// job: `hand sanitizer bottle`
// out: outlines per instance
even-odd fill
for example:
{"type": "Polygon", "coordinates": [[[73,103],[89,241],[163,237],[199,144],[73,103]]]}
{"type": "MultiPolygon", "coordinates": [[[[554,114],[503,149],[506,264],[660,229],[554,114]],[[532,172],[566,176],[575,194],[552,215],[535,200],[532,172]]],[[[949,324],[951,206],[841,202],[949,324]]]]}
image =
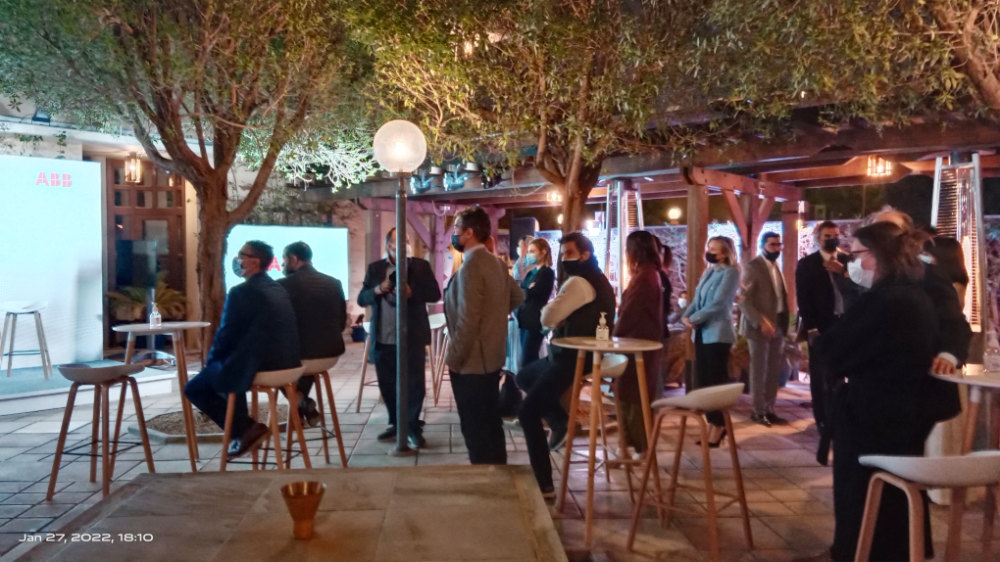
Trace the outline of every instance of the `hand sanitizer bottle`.
{"type": "Polygon", "coordinates": [[[610,341],[610,331],[607,325],[606,320],[606,313],[601,311],[601,317],[598,325],[596,329],[596,340],[601,341],[610,341]]]}
{"type": "Polygon", "coordinates": [[[156,304],[154,302],[152,309],[152,311],[149,317],[149,323],[151,328],[156,328],[160,327],[162,323],[162,319],[161,314],[158,309],[156,304]]]}
{"type": "Polygon", "coordinates": [[[983,356],[984,370],[991,373],[1000,373],[1000,345],[996,331],[990,330],[987,335],[987,343],[983,356]]]}

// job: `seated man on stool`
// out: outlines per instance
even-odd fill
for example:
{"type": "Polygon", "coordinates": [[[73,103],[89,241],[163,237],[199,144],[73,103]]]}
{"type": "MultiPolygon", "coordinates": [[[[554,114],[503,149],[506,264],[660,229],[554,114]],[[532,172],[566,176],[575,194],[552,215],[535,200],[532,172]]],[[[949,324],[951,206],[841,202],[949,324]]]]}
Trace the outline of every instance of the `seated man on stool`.
{"type": "Polygon", "coordinates": [[[229,457],[239,457],[259,446],[269,435],[268,427],[249,416],[245,394],[251,386],[257,372],[295,368],[300,365],[298,331],[291,301],[285,289],[267,275],[266,270],[274,258],[272,248],[264,242],[250,241],[241,248],[233,263],[235,273],[247,280],[231,288],[226,299],[220,325],[216,332],[204,367],[200,373],[188,382],[184,390],[188,399],[218,425],[224,427],[228,393],[236,393],[237,397],[232,427],[232,438],[228,451],[229,457]]]}
{"type": "MultiPolygon", "coordinates": [[[[341,282],[335,278],[316,271],[312,265],[312,249],[304,242],[300,241],[288,245],[283,251],[283,270],[286,277],[278,281],[290,297],[297,321],[302,359],[319,359],[341,356],[345,351],[343,333],[346,323],[346,301],[341,282]]],[[[304,375],[298,380],[297,389],[299,396],[299,413],[309,426],[318,427],[322,421],[314,400],[308,397],[315,377],[304,375]]]]}

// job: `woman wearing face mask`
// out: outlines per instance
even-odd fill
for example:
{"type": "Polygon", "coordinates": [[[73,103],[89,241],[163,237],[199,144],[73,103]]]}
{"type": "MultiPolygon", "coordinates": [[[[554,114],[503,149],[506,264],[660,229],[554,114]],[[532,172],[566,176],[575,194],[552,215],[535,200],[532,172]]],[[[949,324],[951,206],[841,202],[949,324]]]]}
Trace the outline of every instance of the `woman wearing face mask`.
{"type": "MultiPolygon", "coordinates": [[[[913,235],[890,222],[878,222],[856,231],[851,250],[854,259],[847,266],[852,281],[867,289],[839,322],[818,338],[816,350],[829,367],[829,373],[838,379],[847,378],[834,391],[833,412],[835,532],[831,553],[834,560],[853,560],[872,469],[859,465],[858,456],[872,454],[895,455],[923,455],[924,443],[936,420],[927,407],[934,381],[929,373],[940,338],[934,305],[921,285],[926,266],[918,258],[920,247],[913,235]]],[[[908,530],[907,503],[903,492],[892,487],[885,487],[871,553],[872,560],[900,560],[908,558],[908,530]]],[[[924,516],[927,556],[932,558],[930,524],[925,501],[924,516]]]]}
{"type": "MultiPolygon", "coordinates": [[[[736,339],[732,315],[733,304],[739,285],[740,272],[736,260],[734,244],[730,238],[717,235],[709,240],[705,257],[709,265],[699,281],[692,300],[683,314],[682,321],[692,332],[692,338],[695,344],[695,358],[694,389],[728,383],[728,362],[731,348],[736,339]]],[[[725,434],[722,414],[716,411],[707,413],[706,419],[713,427],[709,436],[710,446],[718,446],[725,434]]]]}
{"type": "Polygon", "coordinates": [[[541,310],[550,299],[555,281],[555,274],[552,268],[552,260],[550,247],[547,241],[541,238],[533,238],[522,255],[524,276],[520,286],[525,295],[525,300],[516,311],[516,316],[520,330],[520,339],[522,356],[520,366],[523,367],[538,359],[541,343],[543,338],[540,318],[541,310]]]}

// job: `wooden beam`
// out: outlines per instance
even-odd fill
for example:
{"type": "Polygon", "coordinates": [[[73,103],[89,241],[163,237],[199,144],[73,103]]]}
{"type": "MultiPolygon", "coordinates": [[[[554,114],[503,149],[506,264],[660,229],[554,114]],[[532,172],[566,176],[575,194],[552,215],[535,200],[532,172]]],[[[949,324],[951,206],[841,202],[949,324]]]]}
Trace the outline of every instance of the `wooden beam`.
{"type": "Polygon", "coordinates": [[[794,202],[782,202],[781,211],[783,229],[783,236],[782,271],[788,298],[789,316],[794,319],[797,311],[795,280],[795,272],[798,262],[799,249],[798,244],[799,236],[798,227],[801,217],[798,211],[798,204],[794,202]]]}
{"type": "Polygon", "coordinates": [[[427,247],[432,247],[433,240],[430,231],[422,222],[420,214],[407,212],[407,220],[410,229],[416,233],[427,247]]]}
{"type": "Polygon", "coordinates": [[[687,254],[686,287],[690,299],[694,299],[694,291],[706,266],[703,257],[707,241],[709,208],[707,186],[694,184],[688,187],[687,210],[687,254]]]}
{"type": "Polygon", "coordinates": [[[749,242],[750,234],[746,218],[737,194],[730,190],[722,191],[731,214],[732,220],[740,233],[741,243],[740,253],[744,262],[747,251],[749,242]]]}
{"type": "Polygon", "coordinates": [[[715,187],[724,191],[733,191],[750,194],[755,196],[762,195],[784,201],[796,201],[801,200],[801,190],[786,184],[751,178],[717,170],[700,167],[688,167],[683,170],[684,179],[690,183],[715,187]]]}

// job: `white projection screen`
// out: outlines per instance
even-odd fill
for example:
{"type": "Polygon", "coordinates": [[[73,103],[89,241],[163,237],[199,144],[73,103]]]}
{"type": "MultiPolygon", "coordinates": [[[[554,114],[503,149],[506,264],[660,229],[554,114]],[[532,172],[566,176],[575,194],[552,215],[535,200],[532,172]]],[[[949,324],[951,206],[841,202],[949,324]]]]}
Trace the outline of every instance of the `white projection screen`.
{"type": "Polygon", "coordinates": [[[337,278],[346,287],[349,280],[349,229],[341,227],[269,226],[259,225],[237,225],[231,230],[227,240],[227,248],[224,264],[226,290],[243,281],[232,271],[232,261],[244,243],[251,240],[260,240],[272,246],[275,254],[275,260],[268,269],[269,276],[276,280],[283,277],[280,264],[283,250],[287,245],[297,241],[302,241],[309,245],[313,252],[313,265],[317,271],[337,278]]]}
{"type": "MultiPolygon", "coordinates": [[[[46,303],[41,314],[52,364],[98,360],[103,358],[102,255],[103,232],[102,226],[101,167],[99,163],[67,160],[0,155],[0,308],[6,303],[46,303]]],[[[34,321],[29,314],[18,317],[15,350],[38,349],[34,321]]],[[[42,364],[39,355],[16,355],[13,368],[36,367],[42,364]]]]}

